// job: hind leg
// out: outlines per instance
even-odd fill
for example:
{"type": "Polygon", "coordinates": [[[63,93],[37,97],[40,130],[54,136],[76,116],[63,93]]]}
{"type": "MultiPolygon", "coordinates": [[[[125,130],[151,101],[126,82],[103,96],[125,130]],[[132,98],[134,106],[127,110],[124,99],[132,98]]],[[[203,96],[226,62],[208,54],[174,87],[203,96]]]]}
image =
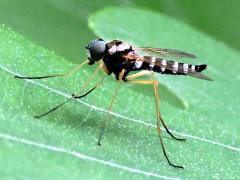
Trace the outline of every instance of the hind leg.
{"type": "Polygon", "coordinates": [[[159,102],[158,85],[158,81],[154,80],[130,80],[144,75],[146,74],[142,73],[137,73],[137,75],[131,77],[134,77],[127,81],[129,83],[143,85],[153,85],[155,98],[156,111],[157,121],[157,130],[159,138],[163,153],[165,157],[169,164],[170,165],[176,168],[182,168],[183,170],[183,166],[176,165],[172,163],[171,162],[167,155],[164,144],[162,139],[161,134],[160,124],[162,123],[168,134],[175,139],[183,141],[185,139],[181,139],[177,138],[171,134],[164,122],[161,116],[159,108],[159,102]]]}

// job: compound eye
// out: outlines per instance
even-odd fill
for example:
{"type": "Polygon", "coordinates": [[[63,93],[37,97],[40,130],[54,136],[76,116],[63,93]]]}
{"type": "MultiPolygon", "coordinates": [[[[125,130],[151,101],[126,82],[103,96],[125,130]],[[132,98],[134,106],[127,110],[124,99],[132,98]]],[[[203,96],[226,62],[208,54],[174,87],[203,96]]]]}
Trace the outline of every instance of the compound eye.
{"type": "Polygon", "coordinates": [[[102,40],[97,40],[93,41],[89,46],[89,49],[91,57],[91,59],[97,61],[104,57],[106,50],[106,43],[102,40]]]}

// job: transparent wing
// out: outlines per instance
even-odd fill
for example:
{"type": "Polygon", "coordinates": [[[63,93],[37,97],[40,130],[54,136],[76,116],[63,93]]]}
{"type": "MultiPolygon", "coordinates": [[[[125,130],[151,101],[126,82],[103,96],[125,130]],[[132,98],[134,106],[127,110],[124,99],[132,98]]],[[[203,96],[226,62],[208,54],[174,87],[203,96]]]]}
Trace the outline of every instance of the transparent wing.
{"type": "Polygon", "coordinates": [[[144,47],[137,47],[139,48],[135,48],[135,49],[149,53],[153,53],[158,54],[161,56],[170,56],[178,58],[196,58],[196,56],[190,53],[185,52],[177,50],[170,49],[160,48],[144,47]]]}
{"type": "Polygon", "coordinates": [[[214,81],[212,79],[205,75],[199,72],[191,72],[187,73],[187,75],[197,78],[206,80],[210,81],[214,81]]]}

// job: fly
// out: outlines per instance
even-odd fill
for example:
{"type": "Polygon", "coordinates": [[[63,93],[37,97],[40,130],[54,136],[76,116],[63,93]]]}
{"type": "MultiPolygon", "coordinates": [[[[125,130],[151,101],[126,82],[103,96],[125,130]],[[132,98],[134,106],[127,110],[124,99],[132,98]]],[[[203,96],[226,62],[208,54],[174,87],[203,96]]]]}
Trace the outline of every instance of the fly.
{"type": "MultiPolygon", "coordinates": [[[[194,65],[173,61],[169,58],[173,57],[178,58],[194,58],[197,56],[186,52],[170,49],[146,47],[134,47],[126,42],[119,40],[113,40],[109,42],[106,42],[102,39],[95,39],[88,44],[85,48],[87,49],[89,55],[87,60],[73,69],[66,73],[36,77],[29,77],[15,76],[16,78],[23,79],[40,79],[57,77],[70,75],[80,69],[84,64],[92,65],[98,62],[98,66],[94,72],[85,83],[85,85],[95,77],[102,68],[105,73],[92,89],[81,95],[72,94],[72,98],[70,98],[64,102],[46,112],[34,117],[36,118],[40,118],[56,110],[71,100],[83,98],[96,89],[102,82],[106,74],[109,75],[114,74],[117,81],[123,81],[127,83],[143,85],[149,85],[153,86],[156,108],[157,130],[162,150],[167,162],[172,166],[176,168],[183,168],[183,166],[173,164],[168,157],[162,140],[160,126],[162,125],[170,136],[174,139],[180,141],[185,141],[185,139],[175,137],[168,129],[160,113],[158,87],[158,81],[154,78],[155,73],[174,75],[184,75],[211,81],[212,79],[201,73],[201,72],[207,68],[207,64],[194,65]],[[149,76],[151,74],[151,80],[143,80],[135,79],[140,77],[149,76]],[[143,56],[143,52],[148,54],[143,56]]],[[[115,90],[115,91],[108,110],[110,113],[112,110],[113,104],[119,89],[119,84],[115,90]]],[[[98,144],[100,146],[105,127],[105,123],[103,123],[98,140],[98,144]]]]}

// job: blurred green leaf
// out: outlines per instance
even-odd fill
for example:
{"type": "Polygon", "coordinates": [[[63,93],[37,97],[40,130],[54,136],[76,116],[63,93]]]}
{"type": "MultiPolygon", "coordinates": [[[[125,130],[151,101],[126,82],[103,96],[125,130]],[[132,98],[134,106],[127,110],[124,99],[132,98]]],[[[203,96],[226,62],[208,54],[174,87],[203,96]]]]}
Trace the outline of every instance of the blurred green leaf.
{"type": "MultiPolygon", "coordinates": [[[[65,72],[73,66],[64,59],[30,41],[18,34],[1,26],[0,38],[1,86],[0,91],[3,97],[1,102],[0,131],[1,142],[0,157],[0,173],[6,177],[22,178],[37,177],[49,179],[77,179],[81,178],[88,179],[144,179],[149,175],[153,177],[169,178],[173,177],[186,179],[187,178],[203,179],[208,178],[239,178],[239,158],[240,154],[239,145],[239,128],[240,124],[238,120],[239,110],[238,106],[239,79],[238,70],[240,65],[235,59],[239,58],[239,53],[178,21],[150,11],[143,10],[110,8],[94,14],[90,19],[90,25],[97,35],[107,39],[120,38],[137,45],[145,45],[174,48],[195,53],[199,58],[194,63],[205,63],[210,64],[206,74],[213,78],[215,82],[208,82],[186,77],[158,76],[161,83],[160,95],[164,97],[161,103],[161,111],[168,125],[189,138],[186,143],[177,142],[169,138],[167,134],[163,132],[164,140],[170,159],[177,164],[184,165],[185,169],[181,171],[174,169],[168,165],[162,153],[154,125],[155,117],[153,90],[149,87],[144,88],[134,87],[123,84],[113,110],[119,115],[110,115],[103,112],[102,108],[107,109],[115,86],[115,82],[112,77],[108,77],[102,86],[83,100],[87,105],[77,101],[68,104],[57,111],[39,120],[33,119],[34,115],[41,113],[65,100],[67,96],[79,90],[84,81],[94,70],[93,66],[86,67],[80,72],[73,76],[39,81],[21,81],[13,78],[15,74],[26,75],[41,75],[65,72]],[[96,143],[102,119],[107,119],[108,124],[104,137],[102,147],[97,147],[96,143]],[[68,151],[73,151],[96,159],[83,159],[83,157],[69,156],[68,151]],[[62,153],[56,153],[60,148],[65,149],[62,153]],[[188,104],[184,109],[182,104],[188,104]],[[119,165],[113,167],[113,162],[119,165]]],[[[95,83],[92,82],[89,88],[95,83]]]]}
{"type": "Polygon", "coordinates": [[[89,1],[83,0],[45,0],[39,1],[23,0],[19,1],[13,0],[0,0],[0,24],[5,24],[14,30],[22,34],[29,39],[53,51],[62,56],[71,62],[77,63],[79,62],[79,58],[86,54],[83,48],[82,50],[82,45],[94,37],[94,35],[88,27],[87,20],[89,15],[97,10],[99,10],[108,6],[125,7],[139,7],[149,9],[166,14],[181,20],[204,32],[206,32],[216,39],[223,41],[240,50],[240,41],[235,40],[239,37],[240,22],[239,24],[240,15],[239,11],[240,1],[236,0],[231,0],[231,3],[227,3],[217,0],[206,1],[172,0],[154,0],[150,1],[142,0],[129,0],[125,1],[121,0],[100,0],[93,0],[89,1]]]}

